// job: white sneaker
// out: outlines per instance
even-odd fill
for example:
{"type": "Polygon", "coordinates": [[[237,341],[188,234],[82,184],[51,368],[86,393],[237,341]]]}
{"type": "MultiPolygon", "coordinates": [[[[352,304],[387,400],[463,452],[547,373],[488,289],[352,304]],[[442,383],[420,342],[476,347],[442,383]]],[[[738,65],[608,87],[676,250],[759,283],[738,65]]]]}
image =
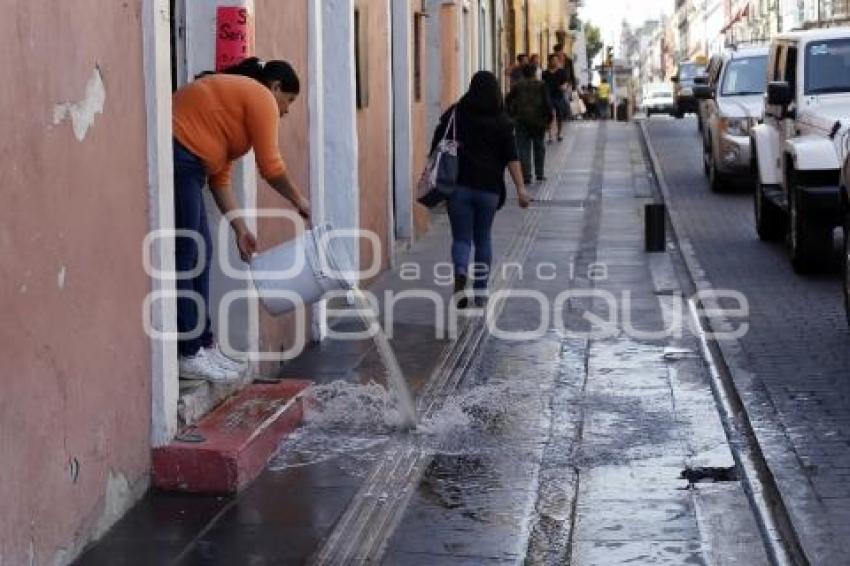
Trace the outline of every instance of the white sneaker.
{"type": "Polygon", "coordinates": [[[195,356],[181,356],[179,359],[179,369],[180,377],[186,379],[199,379],[208,381],[214,383],[225,383],[237,381],[240,377],[238,372],[221,367],[211,361],[206,349],[201,348],[195,356]]]}
{"type": "Polygon", "coordinates": [[[226,355],[221,349],[219,345],[217,344],[205,349],[206,354],[211,363],[224,369],[236,372],[241,375],[248,369],[248,362],[241,362],[226,355]]]}

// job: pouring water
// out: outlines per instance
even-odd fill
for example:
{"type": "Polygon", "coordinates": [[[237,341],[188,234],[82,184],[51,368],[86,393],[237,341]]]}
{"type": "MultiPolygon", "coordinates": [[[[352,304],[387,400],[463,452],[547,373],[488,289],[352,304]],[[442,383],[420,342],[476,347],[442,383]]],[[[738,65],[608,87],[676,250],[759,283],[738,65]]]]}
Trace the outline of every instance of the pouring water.
{"type": "Polygon", "coordinates": [[[404,376],[395,354],[387,337],[380,325],[377,314],[365,295],[360,290],[355,288],[351,292],[363,322],[370,328],[375,325],[374,335],[373,339],[381,359],[387,371],[387,386],[394,392],[399,404],[399,413],[403,420],[403,426],[410,429],[416,428],[418,421],[415,405],[404,376]]]}
{"type": "Polygon", "coordinates": [[[388,339],[380,325],[379,318],[366,296],[356,288],[356,283],[349,274],[353,272],[352,263],[344,246],[340,245],[339,238],[332,238],[333,230],[329,225],[306,229],[298,238],[286,242],[255,256],[251,263],[252,276],[260,298],[267,311],[276,316],[292,311],[297,306],[284,292],[294,292],[301,297],[303,304],[312,304],[318,301],[329,291],[349,290],[357,306],[361,318],[368,328],[375,327],[374,341],[380,357],[387,371],[387,385],[398,401],[402,426],[413,429],[418,423],[415,406],[402,371],[388,339]],[[301,267],[294,274],[286,272],[294,265],[301,267]],[[289,277],[282,277],[280,273],[287,273],[289,277]]]}

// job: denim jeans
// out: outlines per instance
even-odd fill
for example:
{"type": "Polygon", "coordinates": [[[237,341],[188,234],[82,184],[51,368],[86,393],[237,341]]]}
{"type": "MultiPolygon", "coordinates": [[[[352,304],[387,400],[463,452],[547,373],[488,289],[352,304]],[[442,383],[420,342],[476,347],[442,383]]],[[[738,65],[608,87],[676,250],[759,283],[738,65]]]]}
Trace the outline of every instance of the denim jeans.
{"type": "Polygon", "coordinates": [[[448,210],[452,233],[452,258],[456,275],[472,276],[474,290],[483,291],[487,288],[492,257],[491,229],[499,201],[498,193],[459,186],[454,191],[448,201],[448,210]],[[474,244],[475,271],[469,275],[469,266],[474,244]]]}
{"type": "Polygon", "coordinates": [[[194,300],[183,295],[177,298],[177,326],[180,333],[189,333],[197,327],[200,320],[204,320],[203,332],[199,337],[192,339],[180,339],[178,347],[181,356],[191,356],[198,352],[201,347],[211,345],[213,341],[209,311],[209,290],[210,268],[212,257],[212,244],[203,197],[203,190],[206,184],[207,176],[204,166],[200,159],[175,140],[173,145],[174,159],[174,193],[175,227],[179,230],[187,230],[197,233],[205,243],[205,255],[201,258],[197,242],[191,238],[178,236],[175,240],[175,266],[178,274],[191,272],[197,268],[200,260],[203,267],[198,275],[191,279],[179,278],[176,282],[177,290],[184,293],[193,292],[199,294],[203,304],[201,311],[194,300]]]}
{"type": "Polygon", "coordinates": [[[533,152],[534,172],[538,178],[544,177],[545,159],[545,145],[544,140],[545,130],[536,131],[530,130],[518,125],[516,129],[517,147],[521,164],[524,181],[529,183],[533,179],[532,170],[532,154],[533,152]]]}

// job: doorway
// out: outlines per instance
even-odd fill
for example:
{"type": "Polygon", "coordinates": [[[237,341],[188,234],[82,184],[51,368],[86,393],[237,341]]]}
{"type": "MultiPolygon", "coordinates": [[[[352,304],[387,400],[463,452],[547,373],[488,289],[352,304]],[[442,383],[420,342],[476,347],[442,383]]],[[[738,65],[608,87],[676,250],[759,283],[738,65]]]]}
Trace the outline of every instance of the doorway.
{"type": "Polygon", "coordinates": [[[144,0],[142,19],[147,139],[148,191],[150,206],[150,232],[144,243],[144,253],[150,260],[147,264],[151,281],[151,291],[145,304],[143,315],[151,346],[151,446],[158,447],[167,444],[176,434],[178,425],[177,412],[179,389],[176,336],[176,294],[174,278],[174,232],[171,92],[179,80],[178,70],[182,51],[178,48],[185,34],[178,15],[182,13],[182,0],[144,0]]]}

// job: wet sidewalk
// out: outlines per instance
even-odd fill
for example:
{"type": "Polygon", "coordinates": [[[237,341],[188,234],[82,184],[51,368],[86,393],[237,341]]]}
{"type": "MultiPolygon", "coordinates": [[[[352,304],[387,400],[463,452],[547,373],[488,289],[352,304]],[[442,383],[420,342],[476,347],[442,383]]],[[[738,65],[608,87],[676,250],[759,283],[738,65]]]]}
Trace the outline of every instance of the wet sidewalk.
{"type": "MultiPolygon", "coordinates": [[[[577,566],[629,564],[767,564],[765,553],[718,416],[696,337],[674,329],[681,314],[682,273],[673,254],[644,254],[642,206],[653,199],[636,129],[629,124],[573,123],[563,144],[550,145],[548,181],[532,189],[538,202],[523,212],[511,198],[493,228],[497,260],[488,315],[464,315],[452,326],[450,272],[440,264],[449,260],[450,237],[446,215],[437,213],[430,234],[369,290],[393,320],[385,326],[416,399],[422,424],[414,433],[398,432],[392,396],[382,387],[385,371],[370,340],[329,340],[313,347],[284,368],[283,377],[312,378],[320,384],[311,395],[308,423],[290,439],[256,482],[233,499],[152,493],[80,560],[79,564],[518,564],[572,564],[577,566]],[[588,333],[593,316],[614,321],[606,335],[588,333]]],[[[357,331],[362,325],[353,319],[336,322],[336,331],[357,331]]]]}

